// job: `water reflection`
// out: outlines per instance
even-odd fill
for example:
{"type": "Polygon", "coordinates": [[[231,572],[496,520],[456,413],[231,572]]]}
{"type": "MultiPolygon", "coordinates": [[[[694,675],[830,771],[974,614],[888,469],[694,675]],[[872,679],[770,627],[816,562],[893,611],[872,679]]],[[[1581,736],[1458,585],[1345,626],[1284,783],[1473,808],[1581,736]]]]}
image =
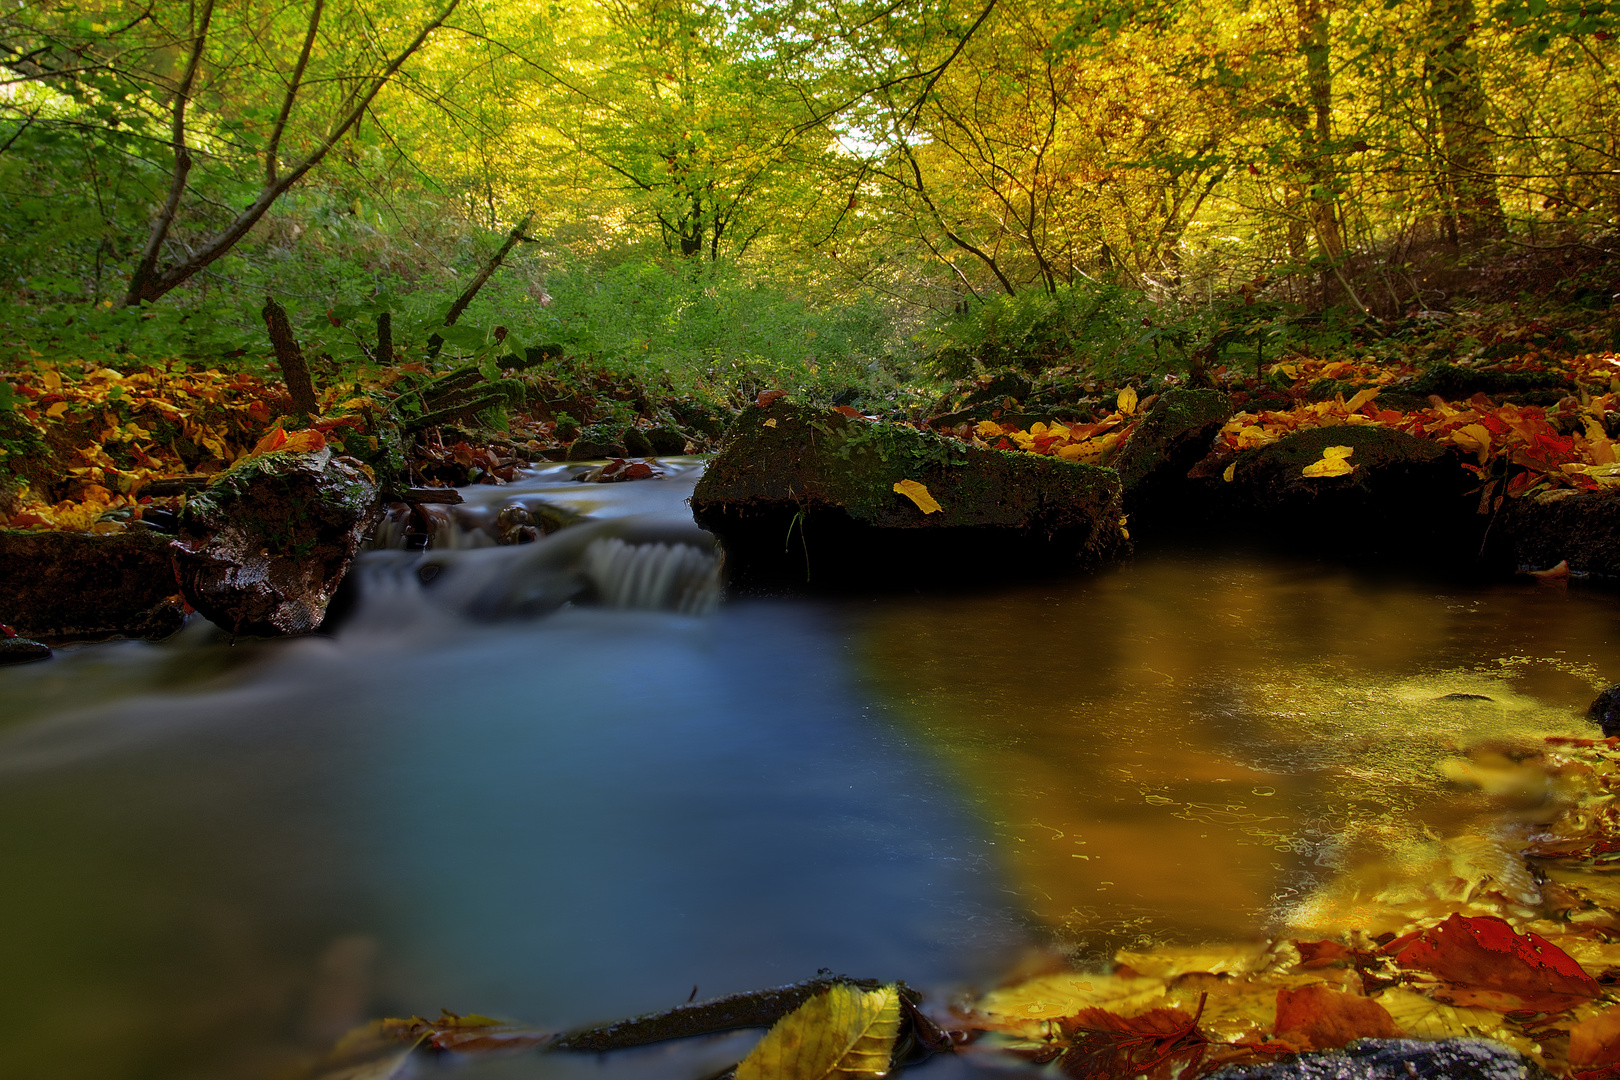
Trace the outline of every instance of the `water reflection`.
{"type": "Polygon", "coordinates": [[[1481,742],[1522,740],[1538,733],[1591,733],[1579,716],[1611,670],[1620,632],[1609,597],[1529,585],[1456,590],[1359,576],[1339,568],[1225,557],[1157,556],[1109,576],[954,598],[888,599],[872,606],[861,635],[868,677],[902,708],[995,825],[1002,861],[1022,898],[1081,958],[1102,959],[1117,947],[1246,937],[1290,921],[1301,929],[1322,918],[1314,892],[1339,870],[1431,853],[1436,839],[1467,832],[1484,805],[1461,802],[1436,767],[1442,759],[1481,742]]]}

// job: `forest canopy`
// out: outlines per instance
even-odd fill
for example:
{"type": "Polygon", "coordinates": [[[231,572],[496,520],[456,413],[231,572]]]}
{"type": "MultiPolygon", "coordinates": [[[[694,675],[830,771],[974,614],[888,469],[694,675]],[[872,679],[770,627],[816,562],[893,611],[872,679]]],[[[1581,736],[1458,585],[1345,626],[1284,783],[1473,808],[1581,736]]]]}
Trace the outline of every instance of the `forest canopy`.
{"type": "MultiPolygon", "coordinates": [[[[0,252],[9,347],[48,311],[127,340],[135,312],[187,338],[197,355],[264,348],[256,312],[268,293],[301,311],[306,335],[384,309],[434,322],[505,238],[519,245],[469,322],[598,357],[684,353],[719,361],[967,351],[988,362],[996,339],[1136,328],[1115,353],[1186,355],[1189,331],[1153,329],[1230,298],[1388,318],[1449,304],[1452,279],[1433,271],[1518,251],[1600,245],[1620,210],[1614,41],[1620,5],[1569,0],[1426,0],[1365,5],[1315,0],[862,0],[858,2],[629,0],[570,6],[485,0],[182,0],[82,5],[19,0],[0,17],[0,252]]],[[[466,330],[451,347],[477,348],[466,330]]]]}

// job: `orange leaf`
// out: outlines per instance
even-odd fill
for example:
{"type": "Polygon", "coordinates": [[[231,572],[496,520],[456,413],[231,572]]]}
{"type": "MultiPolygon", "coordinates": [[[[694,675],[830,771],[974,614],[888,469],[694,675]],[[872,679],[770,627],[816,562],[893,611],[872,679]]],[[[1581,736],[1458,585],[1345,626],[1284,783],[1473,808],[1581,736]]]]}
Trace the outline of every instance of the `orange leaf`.
{"type": "Polygon", "coordinates": [[[277,451],[285,445],[288,437],[283,429],[278,426],[261,437],[250,452],[250,456],[277,451]]]}
{"type": "Polygon", "coordinates": [[[766,390],[759,393],[756,398],[756,406],[763,409],[768,408],[777,400],[787,395],[785,390],[766,390]]]}
{"type": "Polygon", "coordinates": [[[1341,1048],[1356,1039],[1365,1037],[1394,1038],[1404,1034],[1396,1025],[1388,1012],[1375,1001],[1318,984],[1291,990],[1284,988],[1278,990],[1274,1032],[1288,1042],[1315,1050],[1341,1048]]]}
{"type": "Polygon", "coordinates": [[[1145,1074],[1153,1080],[1168,1080],[1174,1072],[1191,1070],[1192,1075],[1203,1058],[1209,1041],[1196,1026],[1204,1004],[1201,999],[1199,1013],[1192,1016],[1177,1008],[1156,1008],[1129,1019],[1100,1008],[1089,1008],[1060,1023],[1063,1033],[1072,1041],[1061,1057],[1060,1068],[1065,1075],[1083,1080],[1127,1080],[1145,1074]]]}
{"type": "Polygon", "coordinates": [[[1620,1063],[1620,1007],[1612,1007],[1577,1023],[1570,1029],[1569,1062],[1574,1069],[1590,1069],[1620,1063]]]}
{"type": "Polygon", "coordinates": [[[1518,935],[1506,921],[1491,916],[1465,917],[1454,913],[1442,924],[1395,939],[1382,949],[1403,967],[1428,972],[1449,985],[1432,996],[1449,1004],[1482,1006],[1505,1011],[1524,1009],[1553,1012],[1565,1010],[1601,994],[1601,987],[1574,959],[1537,934],[1518,935]]]}
{"type": "Polygon", "coordinates": [[[289,452],[316,452],[325,448],[326,440],[322,433],[313,429],[308,429],[295,432],[286,436],[285,444],[280,449],[289,452]]]}

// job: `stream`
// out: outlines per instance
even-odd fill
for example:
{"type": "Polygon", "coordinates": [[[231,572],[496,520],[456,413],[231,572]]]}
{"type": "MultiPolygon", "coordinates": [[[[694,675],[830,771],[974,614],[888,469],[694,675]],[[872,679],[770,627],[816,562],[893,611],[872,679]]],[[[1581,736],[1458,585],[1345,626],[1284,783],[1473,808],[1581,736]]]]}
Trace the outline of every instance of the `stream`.
{"type": "MultiPolygon", "coordinates": [[[[0,1076],[266,1080],[311,1062],[349,1028],[376,1016],[479,1012],[559,1029],[833,972],[911,982],[935,999],[990,985],[1037,948],[1098,964],[1117,950],[1330,929],[1356,914],[1356,875],[1418,873],[1449,838],[1489,836],[1501,823],[1445,777],[1446,761],[1471,748],[1594,731],[1581,715],[1597,691],[1620,676],[1620,619],[1612,595],[1524,582],[1456,586],[1241,552],[1145,554],[1105,574],[952,593],[714,602],[711,565],[696,557],[684,504],[702,464],[676,459],[663,479],[586,486],[558,466],[508,487],[471,489],[459,520],[474,527],[511,500],[547,502],[593,519],[530,545],[484,548],[473,531],[425,556],[378,550],[361,558],[356,608],[333,636],[234,643],[198,618],[167,643],[123,642],[64,648],[50,662],[0,670],[0,1014],[8,1018],[0,1076]]],[[[534,1055],[471,1064],[467,1077],[701,1077],[738,1059],[755,1036],[745,1034],[594,1058],[534,1055]]],[[[978,1074],[949,1059],[922,1067],[937,1079],[978,1074]]]]}

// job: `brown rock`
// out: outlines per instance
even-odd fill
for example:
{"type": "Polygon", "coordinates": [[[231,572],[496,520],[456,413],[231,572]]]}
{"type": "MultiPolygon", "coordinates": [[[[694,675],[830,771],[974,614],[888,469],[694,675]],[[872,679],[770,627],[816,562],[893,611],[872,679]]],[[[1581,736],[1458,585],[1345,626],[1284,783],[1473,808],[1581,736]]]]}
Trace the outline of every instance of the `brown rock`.
{"type": "Polygon", "coordinates": [[[0,622],[12,625],[21,636],[55,642],[126,637],[162,638],[180,629],[184,611],[176,597],[179,590],[169,553],[169,537],[150,531],[133,530],[105,535],[71,532],[0,531],[0,622]]]}
{"type": "Polygon", "coordinates": [[[266,635],[302,634],[319,628],[328,605],[361,542],[383,513],[378,490],[359,462],[322,451],[314,453],[271,453],[237,465],[187,505],[171,550],[184,597],[203,615],[230,632],[266,635]]]}

